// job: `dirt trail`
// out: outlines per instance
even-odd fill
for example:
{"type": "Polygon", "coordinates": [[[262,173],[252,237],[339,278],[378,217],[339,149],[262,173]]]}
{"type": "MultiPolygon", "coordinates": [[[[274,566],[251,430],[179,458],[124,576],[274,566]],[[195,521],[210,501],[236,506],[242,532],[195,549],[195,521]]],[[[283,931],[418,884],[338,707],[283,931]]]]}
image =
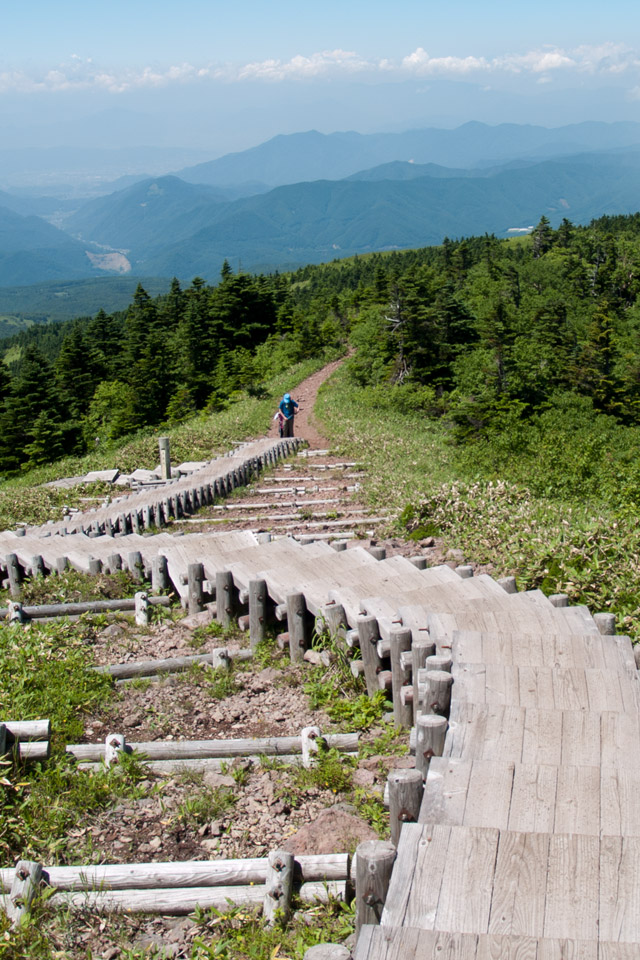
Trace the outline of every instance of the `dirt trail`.
{"type": "MultiPolygon", "coordinates": [[[[311,449],[323,449],[330,446],[330,442],[319,433],[315,426],[313,412],[319,388],[335,371],[344,362],[343,358],[329,364],[302,382],[292,393],[293,398],[299,403],[299,409],[295,418],[295,434],[307,441],[311,449]]],[[[277,436],[277,423],[274,421],[269,432],[269,436],[277,436]]]]}

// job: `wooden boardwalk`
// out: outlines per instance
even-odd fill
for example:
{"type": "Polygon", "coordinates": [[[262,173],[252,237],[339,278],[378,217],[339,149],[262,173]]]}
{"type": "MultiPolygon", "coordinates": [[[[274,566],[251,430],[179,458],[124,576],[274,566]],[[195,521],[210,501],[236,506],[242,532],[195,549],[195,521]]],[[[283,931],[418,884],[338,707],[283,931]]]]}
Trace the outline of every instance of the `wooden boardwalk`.
{"type": "Polygon", "coordinates": [[[437,958],[505,958],[614,960],[640,956],[640,689],[629,639],[598,634],[584,609],[550,609],[539,595],[511,595],[508,607],[488,595],[474,606],[462,596],[458,610],[436,600],[423,609],[433,640],[453,658],[453,697],[444,755],[430,760],[419,822],[404,824],[380,927],[363,926],[354,960],[429,960],[437,958]]]}
{"type": "Polygon", "coordinates": [[[54,525],[0,534],[0,557],[14,556],[27,574],[40,556],[46,571],[58,569],[62,560],[85,572],[141,559],[146,572],[163,556],[174,587],[186,602],[188,565],[199,562],[211,586],[220,572],[230,571],[237,596],[246,595],[251,581],[264,579],[271,602],[282,606],[291,593],[302,594],[309,614],[322,616],[328,603],[341,606],[349,628],[375,620],[376,675],[387,672],[389,645],[395,627],[409,627],[413,643],[428,639],[453,660],[453,699],[443,757],[431,758],[419,822],[404,824],[380,927],[362,927],[354,960],[534,958],[541,960],[613,960],[640,956],[640,689],[630,640],[601,634],[586,607],[556,607],[539,591],[510,594],[489,577],[463,578],[447,566],[422,569],[401,557],[378,560],[359,546],[338,553],[326,542],[303,544],[289,537],[265,543],[245,530],[189,535],[141,534],[187,498],[191,509],[246,478],[259,463],[272,463],[287,451],[275,441],[259,441],[207,466],[206,473],[131,497],[78,518],[74,528],[54,525]]]}

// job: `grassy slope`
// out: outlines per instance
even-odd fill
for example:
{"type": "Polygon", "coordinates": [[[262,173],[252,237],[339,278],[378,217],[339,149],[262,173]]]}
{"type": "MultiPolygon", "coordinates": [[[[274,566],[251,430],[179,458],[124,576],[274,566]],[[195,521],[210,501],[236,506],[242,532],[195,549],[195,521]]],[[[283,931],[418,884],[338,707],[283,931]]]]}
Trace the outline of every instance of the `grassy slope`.
{"type": "Polygon", "coordinates": [[[295,386],[322,366],[326,360],[306,360],[265,382],[265,395],[260,399],[246,395],[225,410],[208,416],[198,416],[174,428],[163,427],[143,430],[115,446],[105,447],[83,457],[67,458],[49,466],[36,469],[0,485],[0,530],[14,527],[18,522],[43,523],[50,519],[61,519],[63,505],[79,505],[78,498],[87,494],[86,489],[58,490],[40,485],[58,478],[83,475],[89,471],[114,468],[126,472],[139,468],[154,469],[158,463],[158,436],[169,436],[172,461],[176,463],[189,460],[208,459],[229,449],[233,442],[255,438],[266,434],[282,392],[295,386]]]}
{"type": "Polygon", "coordinates": [[[317,413],[325,432],[342,452],[366,462],[370,474],[364,492],[372,505],[389,507],[396,512],[396,530],[419,538],[434,533],[444,535],[447,546],[462,548],[468,560],[492,566],[496,576],[515,574],[520,590],[541,587],[547,595],[565,591],[574,603],[587,603],[593,612],[610,611],[617,615],[618,632],[637,637],[640,630],[640,528],[635,509],[621,510],[594,495],[589,500],[550,498],[533,492],[535,463],[529,466],[530,484],[520,462],[496,480],[477,479],[472,465],[460,461],[443,424],[418,413],[411,414],[371,405],[371,395],[349,384],[344,367],[320,392],[317,413]]]}

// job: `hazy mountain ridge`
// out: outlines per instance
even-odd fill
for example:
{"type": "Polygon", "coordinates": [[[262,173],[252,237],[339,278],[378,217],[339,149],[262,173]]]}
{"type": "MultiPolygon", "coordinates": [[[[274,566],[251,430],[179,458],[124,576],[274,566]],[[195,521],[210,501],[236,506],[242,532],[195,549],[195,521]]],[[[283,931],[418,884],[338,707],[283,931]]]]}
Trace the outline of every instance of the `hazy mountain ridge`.
{"type": "Polygon", "coordinates": [[[314,131],[277,136],[255,147],[177,171],[179,177],[187,182],[226,186],[244,181],[259,180],[274,186],[319,179],[343,179],[366,169],[395,161],[412,161],[417,164],[430,163],[456,168],[499,165],[514,159],[542,159],[596,150],[640,146],[640,123],[626,122],[611,123],[588,122],[555,128],[513,124],[490,125],[471,121],[452,130],[429,128],[396,133],[360,134],[352,131],[324,134],[314,131]]]}

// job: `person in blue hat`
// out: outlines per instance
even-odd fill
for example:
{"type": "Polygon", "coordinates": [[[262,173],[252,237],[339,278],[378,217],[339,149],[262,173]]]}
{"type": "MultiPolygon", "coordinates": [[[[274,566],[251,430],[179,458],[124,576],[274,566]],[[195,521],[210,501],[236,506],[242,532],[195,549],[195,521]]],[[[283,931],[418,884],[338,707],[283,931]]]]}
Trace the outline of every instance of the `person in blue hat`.
{"type": "Polygon", "coordinates": [[[294,419],[295,413],[298,408],[298,403],[293,399],[289,393],[285,393],[279,406],[278,415],[280,430],[280,437],[293,437],[294,419]]]}

